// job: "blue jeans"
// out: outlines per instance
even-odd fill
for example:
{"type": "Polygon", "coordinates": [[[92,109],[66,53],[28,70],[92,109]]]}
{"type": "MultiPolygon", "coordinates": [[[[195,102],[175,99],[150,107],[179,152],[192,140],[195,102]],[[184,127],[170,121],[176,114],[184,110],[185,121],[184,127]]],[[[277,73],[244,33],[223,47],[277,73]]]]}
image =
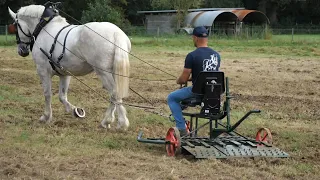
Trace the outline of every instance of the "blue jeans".
{"type": "Polygon", "coordinates": [[[180,104],[181,101],[188,98],[195,97],[196,97],[196,94],[192,93],[192,86],[188,86],[190,87],[185,87],[177,90],[169,94],[167,99],[168,105],[171,111],[176,123],[176,127],[180,130],[186,129],[186,126],[184,118],[182,114],[182,110],[180,104]]]}

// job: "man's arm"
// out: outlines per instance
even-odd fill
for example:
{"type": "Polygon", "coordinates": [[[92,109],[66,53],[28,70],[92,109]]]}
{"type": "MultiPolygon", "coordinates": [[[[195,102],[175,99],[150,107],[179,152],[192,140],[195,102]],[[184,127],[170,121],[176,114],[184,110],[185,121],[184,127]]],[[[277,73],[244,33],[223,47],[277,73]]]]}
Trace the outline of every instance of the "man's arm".
{"type": "Polygon", "coordinates": [[[182,73],[178,79],[176,80],[177,84],[184,84],[189,80],[191,72],[191,69],[185,68],[184,68],[182,73]]]}

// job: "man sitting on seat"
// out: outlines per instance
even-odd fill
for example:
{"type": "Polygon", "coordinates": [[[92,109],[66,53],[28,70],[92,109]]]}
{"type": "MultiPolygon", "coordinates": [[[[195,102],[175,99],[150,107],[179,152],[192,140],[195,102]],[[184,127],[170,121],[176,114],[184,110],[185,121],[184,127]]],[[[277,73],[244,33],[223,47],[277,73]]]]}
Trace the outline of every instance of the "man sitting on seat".
{"type": "MultiPolygon", "coordinates": [[[[193,84],[198,75],[202,71],[219,71],[220,63],[220,56],[217,52],[212,49],[208,47],[208,32],[206,28],[202,26],[194,28],[192,37],[194,44],[197,49],[191,52],[187,55],[185,59],[185,63],[183,71],[179,78],[176,80],[177,84],[185,84],[189,79],[191,74],[193,84]]],[[[176,126],[179,130],[182,137],[188,134],[188,132],[186,129],[186,123],[183,117],[180,102],[185,99],[191,98],[197,96],[192,91],[192,86],[188,86],[190,87],[185,87],[175,91],[169,94],[167,99],[169,107],[176,122],[176,126]]]]}

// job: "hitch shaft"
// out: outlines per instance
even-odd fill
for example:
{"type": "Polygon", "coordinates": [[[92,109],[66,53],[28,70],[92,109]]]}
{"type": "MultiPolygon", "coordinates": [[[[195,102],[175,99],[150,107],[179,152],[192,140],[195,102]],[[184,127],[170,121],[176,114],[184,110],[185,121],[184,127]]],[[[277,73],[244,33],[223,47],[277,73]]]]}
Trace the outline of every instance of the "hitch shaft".
{"type": "Polygon", "coordinates": [[[144,139],[142,138],[143,132],[144,131],[140,131],[138,135],[137,140],[139,142],[145,143],[158,144],[166,144],[171,142],[168,142],[163,139],[151,139],[147,138],[149,139],[144,139]]]}

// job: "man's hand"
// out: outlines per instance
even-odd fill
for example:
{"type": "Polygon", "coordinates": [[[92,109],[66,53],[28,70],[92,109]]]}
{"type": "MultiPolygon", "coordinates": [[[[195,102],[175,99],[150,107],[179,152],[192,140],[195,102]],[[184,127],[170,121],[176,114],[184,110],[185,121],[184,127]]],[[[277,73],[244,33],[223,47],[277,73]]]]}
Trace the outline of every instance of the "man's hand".
{"type": "Polygon", "coordinates": [[[187,83],[188,79],[189,80],[191,72],[191,69],[184,68],[182,73],[179,78],[178,78],[176,82],[178,83],[176,84],[183,84],[187,83]]]}

